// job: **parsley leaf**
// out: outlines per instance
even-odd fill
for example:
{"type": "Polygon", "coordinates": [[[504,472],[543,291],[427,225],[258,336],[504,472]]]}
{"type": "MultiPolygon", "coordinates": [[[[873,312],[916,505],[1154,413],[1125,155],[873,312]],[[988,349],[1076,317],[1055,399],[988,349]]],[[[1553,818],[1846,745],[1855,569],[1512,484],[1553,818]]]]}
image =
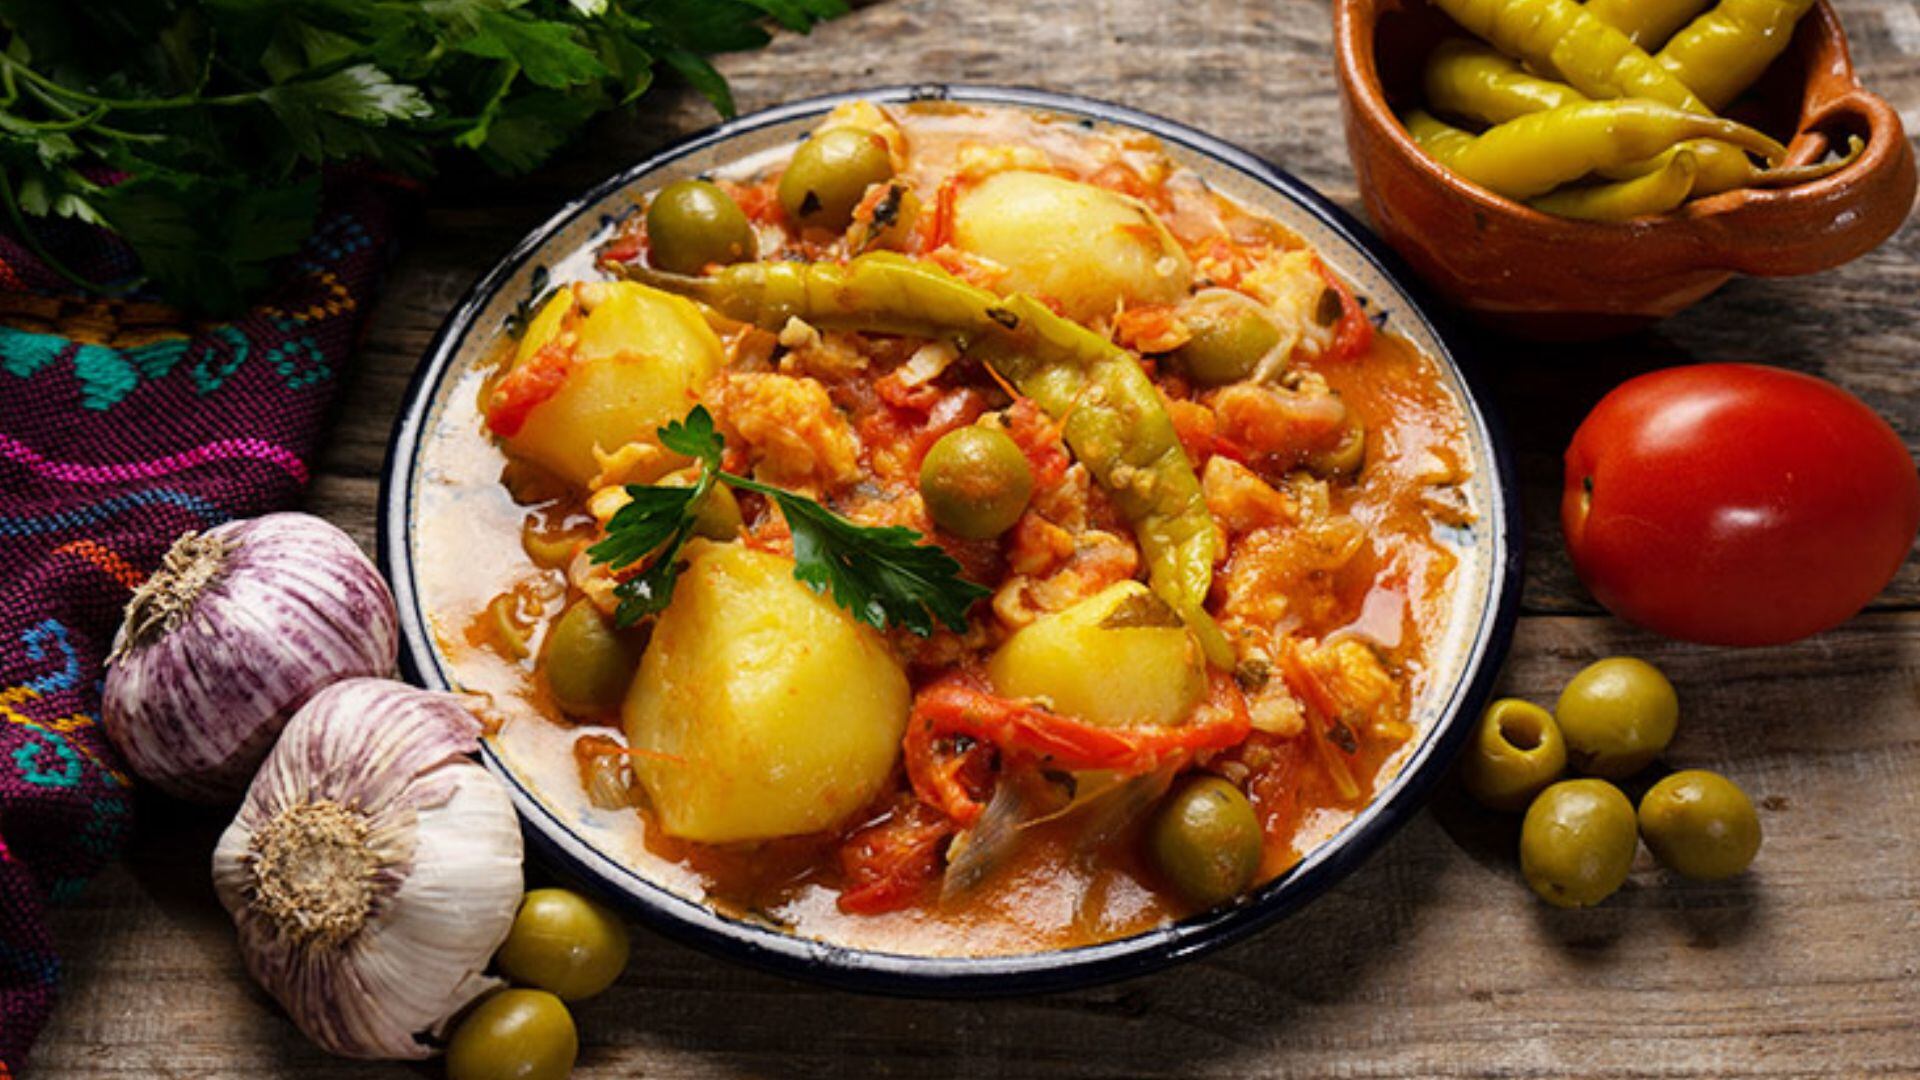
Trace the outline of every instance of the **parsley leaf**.
{"type": "Polygon", "coordinates": [[[631,501],[617,511],[608,523],[606,537],[591,547],[589,553],[594,562],[607,564],[615,571],[637,562],[669,540],[690,516],[696,488],[672,487],[654,487],[634,485],[626,489],[631,501]]]}
{"type": "Polygon", "coordinates": [[[376,125],[383,125],[392,120],[420,119],[432,114],[433,109],[419,89],[396,81],[386,72],[370,63],[350,66],[321,77],[289,81],[262,91],[261,99],[278,112],[301,109],[312,109],[376,125]]]}
{"type": "Polygon", "coordinates": [[[933,632],[935,620],[957,632],[965,630],[967,610],[991,591],[962,577],[959,562],[913,530],[898,526],[865,526],[839,516],[813,500],[758,481],[720,471],[725,442],[704,406],[696,406],[685,420],[673,422],[657,431],[664,447],[702,462],[701,477],[694,488],[628,486],[630,501],[609,520],[605,538],[588,550],[592,560],[618,570],[659,552],[643,573],[620,583],[615,592],[623,599],[615,619],[622,626],[666,608],[682,568],[678,553],[693,531],[698,504],[716,482],[765,495],[779,507],[793,535],[795,578],[831,598],[861,621],[879,630],[898,625],[924,637],[933,632]]]}
{"type": "Polygon", "coordinates": [[[730,483],[769,495],[782,510],[793,536],[796,578],[819,592],[831,591],[832,599],[860,620],[880,630],[896,624],[924,637],[932,633],[935,618],[955,632],[965,631],[967,611],[975,601],[990,595],[990,590],[960,577],[960,565],[941,548],[925,542],[920,533],[900,526],[875,527],[859,525],[837,515],[809,499],[757,483],[729,477],[730,483]]]}
{"type": "Polygon", "coordinates": [[[609,73],[593,51],[577,41],[575,28],[565,24],[538,21],[515,12],[482,11],[479,15],[476,33],[456,47],[475,56],[515,62],[533,84],[551,89],[562,89],[591,82],[609,73]]]}
{"type": "MultiPolygon", "coordinates": [[[[534,169],[574,138],[595,115],[629,105],[649,89],[660,67],[677,73],[728,115],[734,107],[725,82],[704,57],[766,43],[773,22],[798,33],[847,9],[843,0],[135,0],[58,4],[43,0],[0,0],[0,218],[33,247],[35,223],[55,216],[102,223],[127,238],[152,288],[199,314],[229,315],[251,300],[272,277],[274,260],[294,251],[311,227],[318,166],[337,160],[365,160],[387,170],[421,177],[465,154],[509,175],[534,169]],[[120,184],[91,179],[111,173],[120,184]]],[[[92,283],[65,272],[85,288],[118,292],[143,282],[92,283]]]]}
{"type": "Polygon", "coordinates": [[[711,415],[704,406],[696,406],[684,420],[673,421],[658,431],[662,447],[699,460],[710,470],[719,470],[725,441],[717,432],[711,415]]]}

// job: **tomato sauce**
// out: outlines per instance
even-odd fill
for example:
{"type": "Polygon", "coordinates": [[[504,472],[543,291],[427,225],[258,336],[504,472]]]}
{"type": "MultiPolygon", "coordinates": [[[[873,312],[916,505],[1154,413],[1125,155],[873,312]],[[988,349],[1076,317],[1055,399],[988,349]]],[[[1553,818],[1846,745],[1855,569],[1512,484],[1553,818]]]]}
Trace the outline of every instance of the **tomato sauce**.
{"type": "MultiPolygon", "coordinates": [[[[1088,796],[1091,772],[1056,769],[1058,756],[970,728],[908,734],[905,760],[873,805],[834,831],[739,845],[694,844],[665,834],[619,759],[626,741],[617,717],[564,717],[545,688],[540,651],[548,623],[570,599],[593,595],[584,549],[595,534],[593,497],[544,483],[519,483],[499,444],[567,371],[550,346],[511,375],[512,342],[502,341],[497,368],[473,372],[429,450],[450,519],[427,518],[419,551],[442,648],[467,688],[490,695],[507,720],[495,744],[559,811],[650,878],[737,917],[852,946],[934,954],[1030,952],[1123,937],[1193,912],[1143,858],[1141,824],[1173,775],[1202,769],[1244,790],[1265,833],[1260,879],[1282,873],[1366,804],[1418,734],[1418,708],[1439,666],[1433,652],[1458,613],[1456,529],[1471,523],[1467,421],[1435,362],[1401,336],[1376,330],[1353,287],[1315,256],[1303,331],[1281,382],[1252,391],[1192,386],[1165,357],[1187,335],[1179,304],[1131,309],[1100,327],[1137,351],[1165,401],[1224,541],[1208,607],[1241,650],[1235,669],[1213,672],[1212,689],[1184,731],[1231,718],[1232,741],[1157,748],[1137,790],[1088,796]],[[950,870],[979,811],[1020,762],[1020,779],[1065,806],[1117,804],[1131,812],[1041,814],[977,881],[956,884],[950,870]],[[1348,438],[1364,446],[1343,463],[1348,438]]],[[[1060,425],[983,366],[915,339],[831,332],[809,338],[721,325],[730,368],[817,384],[856,446],[857,481],[815,484],[823,503],[857,523],[907,525],[944,547],[993,598],[975,605],[966,632],[888,633],[920,701],[978,673],[986,658],[1019,624],[1145,571],[1126,519],[1065,447],[1060,425]],[[1033,471],[1036,495],[1018,524],[996,540],[963,540],[934,530],[915,491],[922,459],[940,435],[998,413],[1033,471]]],[[[899,176],[922,195],[922,216],[904,244],[980,283],[996,274],[951,244],[955,195],[992,172],[994,156],[1038,152],[1056,173],[1125,195],[1152,209],[1193,265],[1197,288],[1249,288],[1304,243],[1271,218],[1214,190],[1146,137],[1019,111],[927,103],[887,112],[908,149],[899,176]]],[[[722,177],[757,229],[763,257],[845,258],[836,237],[793,232],[772,193],[778,164],[722,177]]],[[[790,553],[785,523],[764,498],[742,496],[745,543],[790,553]]],[[[718,392],[708,397],[729,440],[729,469],[752,468],[751,423],[718,392]]],[[[603,265],[644,258],[648,242],[638,216],[600,251],[603,265]]],[[[1072,751],[1106,764],[1083,739],[1072,751]]]]}

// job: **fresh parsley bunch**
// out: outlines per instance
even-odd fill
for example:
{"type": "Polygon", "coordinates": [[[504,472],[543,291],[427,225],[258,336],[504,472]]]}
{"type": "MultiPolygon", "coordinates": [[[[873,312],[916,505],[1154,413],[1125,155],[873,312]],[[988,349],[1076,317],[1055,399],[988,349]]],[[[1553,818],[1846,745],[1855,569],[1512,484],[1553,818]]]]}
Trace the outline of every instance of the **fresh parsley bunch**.
{"type": "Polygon", "coordinates": [[[854,617],[880,630],[899,625],[923,637],[931,633],[936,620],[957,632],[965,630],[967,610],[990,591],[962,577],[959,562],[912,530],[898,526],[863,526],[839,516],[811,499],[721,470],[725,443],[706,408],[697,405],[687,418],[657,430],[663,447],[700,461],[701,472],[694,487],[630,485],[625,489],[630,500],[609,520],[606,537],[589,549],[590,558],[618,570],[654,554],[650,565],[615,588],[621,600],[615,622],[624,627],[666,609],[684,565],[678,555],[693,534],[700,504],[716,483],[764,495],[779,507],[792,533],[796,578],[818,592],[826,592],[854,617]]]}
{"type": "Polygon", "coordinates": [[[724,80],[703,57],[765,44],[767,18],[797,32],[845,10],[844,0],[76,0],[0,0],[0,200],[12,228],[52,267],[82,286],[110,291],[140,283],[87,283],[36,242],[39,219],[65,218],[104,226],[126,238],[152,285],[174,304],[213,314],[233,312],[267,281],[272,262],[295,251],[311,229],[319,201],[318,165],[357,159],[410,176],[430,175],[443,151],[470,152],[499,173],[519,173],[540,164],[599,112],[628,105],[645,93],[661,64],[683,77],[729,116],[734,108],[724,80]]]}

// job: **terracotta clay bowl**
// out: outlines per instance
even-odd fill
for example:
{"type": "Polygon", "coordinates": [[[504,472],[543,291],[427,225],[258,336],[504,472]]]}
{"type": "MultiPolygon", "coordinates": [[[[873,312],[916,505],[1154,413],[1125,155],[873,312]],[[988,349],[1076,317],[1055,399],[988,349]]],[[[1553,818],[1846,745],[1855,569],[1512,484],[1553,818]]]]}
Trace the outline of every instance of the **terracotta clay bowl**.
{"type": "Polygon", "coordinates": [[[1698,302],[1736,274],[1790,276],[1827,270],[1866,253],[1898,229],[1913,207],[1916,182],[1914,155],[1895,109],[1862,87],[1854,73],[1843,28],[1827,0],[1821,0],[1801,22],[1788,49],[1728,114],[1789,142],[1789,165],[1818,161],[1854,134],[1867,141],[1861,156],[1823,180],[1775,190],[1740,189],[1693,201],[1671,214],[1624,223],[1581,223],[1547,215],[1459,179],[1421,151],[1394,116],[1419,102],[1420,73],[1435,42],[1464,33],[1424,0],[1334,0],[1334,37],[1348,146],[1365,206],[1381,234],[1440,292],[1490,326],[1529,337],[1559,339],[1591,338],[1638,329],[1698,302]]]}

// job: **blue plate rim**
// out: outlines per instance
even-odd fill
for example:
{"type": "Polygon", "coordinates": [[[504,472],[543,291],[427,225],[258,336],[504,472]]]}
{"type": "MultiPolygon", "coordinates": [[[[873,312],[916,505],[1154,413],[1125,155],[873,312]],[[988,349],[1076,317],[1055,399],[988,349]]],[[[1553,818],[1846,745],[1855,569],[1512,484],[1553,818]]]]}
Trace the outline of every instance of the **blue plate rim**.
{"type": "Polygon", "coordinates": [[[1468,653],[1465,676],[1434,721],[1435,730],[1353,820],[1299,864],[1239,901],[1131,937],[1080,947],[1011,956],[931,957],[863,950],[821,942],[719,914],[702,903],[680,896],[605,856],[551,814],[483,742],[483,761],[507,786],[530,843],[558,870],[586,884],[666,937],[728,960],[846,990],[923,997],[985,997],[1076,989],[1140,975],[1235,943],[1298,910],[1347,876],[1418,812],[1464,744],[1498,677],[1518,620],[1524,536],[1511,446],[1500,418],[1482,391],[1482,366],[1438,300],[1398,257],[1350,214],[1286,171],[1245,150],[1176,121],[1096,99],[1033,88],[976,84],[890,85],[810,97],[754,112],[678,139],[568,201],[475,280],[445,317],[407,386],[383,465],[376,531],[377,559],[393,588],[400,617],[403,671],[412,681],[436,690],[451,689],[434,649],[407,553],[415,469],[433,399],[470,324],[547,241],[605,198],[672,162],[743,134],[860,100],[893,103],[935,100],[1041,109],[1132,127],[1240,172],[1300,206],[1357,251],[1405,295],[1459,372],[1468,410],[1486,434],[1497,475],[1487,521],[1497,529],[1491,579],[1494,610],[1468,653]]]}

